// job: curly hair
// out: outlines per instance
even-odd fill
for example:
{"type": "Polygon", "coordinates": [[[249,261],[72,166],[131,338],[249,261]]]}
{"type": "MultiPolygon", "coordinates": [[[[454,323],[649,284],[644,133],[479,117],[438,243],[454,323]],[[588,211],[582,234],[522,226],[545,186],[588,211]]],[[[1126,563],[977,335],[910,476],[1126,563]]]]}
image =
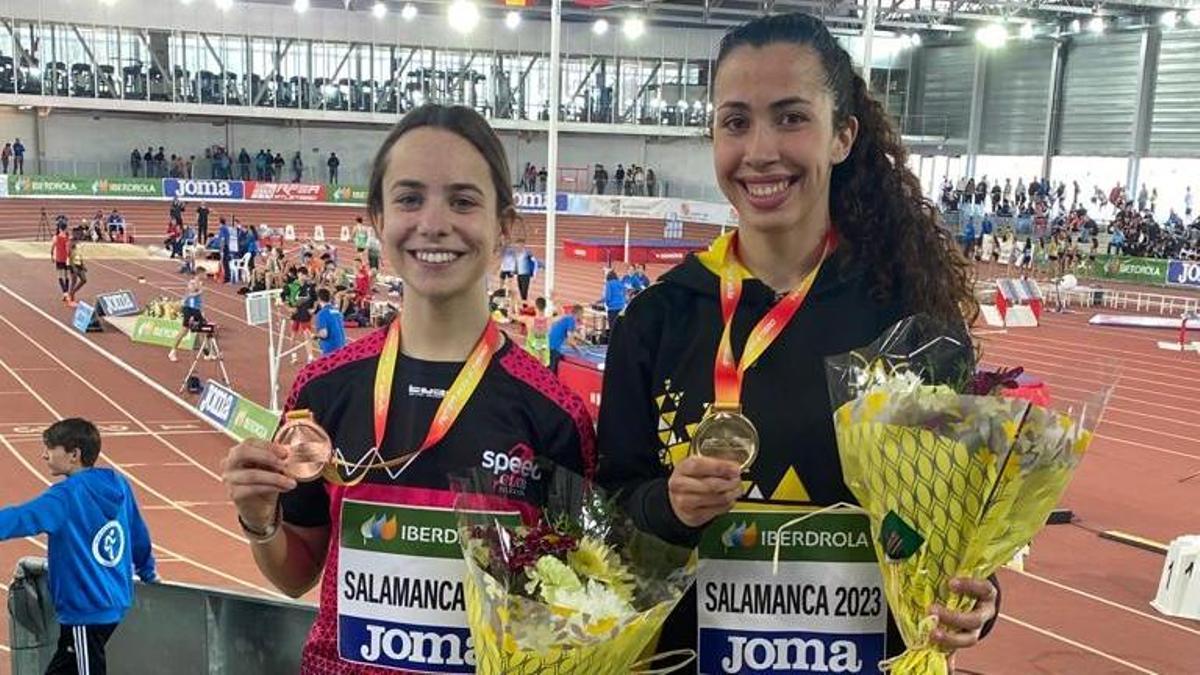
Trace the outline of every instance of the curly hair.
{"type": "Polygon", "coordinates": [[[829,207],[839,235],[850,252],[850,260],[871,270],[872,294],[881,302],[899,296],[905,307],[914,313],[923,312],[947,321],[974,322],[979,310],[973,294],[972,266],[960,253],[949,232],[940,226],[935,206],[922,192],[919,180],[906,166],[908,153],[883,107],[871,95],[864,80],[853,69],[850,56],[818,18],[800,13],[763,17],[730,30],[720,42],[717,69],[731,52],[741,46],[762,47],[780,42],[811,48],[819,58],[825,71],[825,85],[833,100],[833,128],[844,129],[852,116],[858,120],[859,131],[848,158],[833,167],[830,183],[829,207]]]}

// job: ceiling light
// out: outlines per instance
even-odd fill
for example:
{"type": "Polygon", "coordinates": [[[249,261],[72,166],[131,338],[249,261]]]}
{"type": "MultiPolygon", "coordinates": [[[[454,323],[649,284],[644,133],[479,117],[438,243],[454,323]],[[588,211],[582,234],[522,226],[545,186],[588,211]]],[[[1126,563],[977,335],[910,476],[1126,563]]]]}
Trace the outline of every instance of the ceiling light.
{"type": "Polygon", "coordinates": [[[1186,19],[1188,23],[1194,26],[1200,26],[1200,8],[1196,8],[1189,11],[1186,15],[1186,19]]]}
{"type": "Polygon", "coordinates": [[[192,1],[193,0],[180,0],[181,4],[186,5],[190,5],[192,1]]]}
{"type": "Polygon", "coordinates": [[[976,31],[976,40],[987,48],[998,48],[1003,46],[1006,42],[1008,38],[1008,33],[1003,25],[996,23],[990,23],[981,28],[976,31]]]}
{"type": "Polygon", "coordinates": [[[298,13],[302,14],[308,10],[310,6],[310,0],[294,0],[293,9],[298,13]]]}
{"type": "Polygon", "coordinates": [[[1081,31],[1081,23],[1079,19],[1075,19],[1070,23],[1069,28],[1070,32],[1077,33],[1081,31]]]}
{"type": "Polygon", "coordinates": [[[606,19],[600,18],[595,21],[592,26],[592,32],[598,36],[603,36],[608,32],[609,25],[606,19]]]}
{"type": "Polygon", "coordinates": [[[372,14],[378,19],[382,20],[386,16],[387,12],[387,5],[383,2],[378,1],[374,3],[372,10],[372,14]]]}
{"type": "Polygon", "coordinates": [[[474,30],[480,20],[479,8],[469,0],[456,0],[449,6],[447,17],[451,28],[457,32],[467,34],[474,30]]]}
{"type": "Polygon", "coordinates": [[[625,20],[622,29],[626,38],[630,40],[636,40],[644,34],[645,30],[645,23],[640,17],[630,17],[625,20]]]}
{"type": "Polygon", "coordinates": [[[1160,17],[1160,23],[1167,28],[1173,28],[1178,24],[1179,16],[1175,11],[1166,11],[1160,17]]]}
{"type": "Polygon", "coordinates": [[[1096,16],[1091,18],[1088,24],[1088,31],[1095,34],[1102,34],[1105,29],[1105,22],[1100,16],[1096,16]]]}
{"type": "Polygon", "coordinates": [[[516,30],[519,26],[521,22],[521,14],[516,11],[510,11],[506,14],[505,21],[505,25],[511,30],[516,30]]]}
{"type": "Polygon", "coordinates": [[[1035,30],[1032,23],[1024,23],[1019,30],[1019,37],[1023,40],[1030,40],[1034,38],[1035,30]]]}
{"type": "Polygon", "coordinates": [[[216,0],[216,7],[221,11],[227,11],[232,8],[233,4],[233,0],[216,0]]]}
{"type": "Polygon", "coordinates": [[[914,33],[909,36],[909,43],[911,47],[915,48],[920,47],[922,43],[922,39],[919,33],[914,33]]]}
{"type": "Polygon", "coordinates": [[[411,3],[407,3],[402,10],[401,17],[406,21],[411,21],[415,19],[418,13],[417,7],[411,3]]]}

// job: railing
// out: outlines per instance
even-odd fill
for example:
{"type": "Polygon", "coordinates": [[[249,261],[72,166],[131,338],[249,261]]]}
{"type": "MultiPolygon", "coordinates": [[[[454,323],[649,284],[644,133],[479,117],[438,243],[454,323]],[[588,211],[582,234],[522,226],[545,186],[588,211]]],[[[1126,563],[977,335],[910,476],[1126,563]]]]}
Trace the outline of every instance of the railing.
{"type": "MultiPolygon", "coordinates": [[[[307,604],[244,596],[221,590],[173,583],[135,584],[135,603],[113,636],[107,648],[108,672],[126,675],[210,675],[256,675],[297,672],[303,643],[315,616],[315,608],[307,604]]],[[[47,630],[35,632],[9,610],[12,675],[42,675],[52,655],[58,638],[58,625],[49,598],[44,559],[28,558],[20,562],[40,601],[37,606],[47,630]]]]}

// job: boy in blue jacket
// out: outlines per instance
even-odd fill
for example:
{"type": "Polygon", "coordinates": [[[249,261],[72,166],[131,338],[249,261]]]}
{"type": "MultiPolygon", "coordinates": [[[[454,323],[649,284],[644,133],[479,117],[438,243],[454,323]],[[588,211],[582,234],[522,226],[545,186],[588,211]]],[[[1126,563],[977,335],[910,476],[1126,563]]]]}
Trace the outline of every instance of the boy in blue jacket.
{"type": "Polygon", "coordinates": [[[148,530],[138,510],[134,495],[125,479],[109,468],[93,468],[102,448],[98,430],[90,421],[71,417],[52,424],[43,432],[44,454],[52,475],[66,478],[27,503],[0,509],[0,540],[48,533],[49,587],[61,627],[57,650],[47,670],[47,675],[69,674],[102,675],[106,672],[105,645],[133,601],[132,571],[145,583],[158,581],[148,530]]]}

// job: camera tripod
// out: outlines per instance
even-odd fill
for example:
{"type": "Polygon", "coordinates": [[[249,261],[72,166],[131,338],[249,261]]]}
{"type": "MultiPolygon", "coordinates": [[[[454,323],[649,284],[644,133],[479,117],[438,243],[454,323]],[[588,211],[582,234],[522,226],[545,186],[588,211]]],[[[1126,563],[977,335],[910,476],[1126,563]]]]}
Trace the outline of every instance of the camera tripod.
{"type": "Polygon", "coordinates": [[[226,387],[231,386],[220,346],[216,336],[215,326],[207,325],[193,332],[193,335],[200,336],[200,343],[196,348],[192,363],[179,388],[181,394],[186,388],[188,382],[197,370],[201,359],[216,360],[226,387]]]}

